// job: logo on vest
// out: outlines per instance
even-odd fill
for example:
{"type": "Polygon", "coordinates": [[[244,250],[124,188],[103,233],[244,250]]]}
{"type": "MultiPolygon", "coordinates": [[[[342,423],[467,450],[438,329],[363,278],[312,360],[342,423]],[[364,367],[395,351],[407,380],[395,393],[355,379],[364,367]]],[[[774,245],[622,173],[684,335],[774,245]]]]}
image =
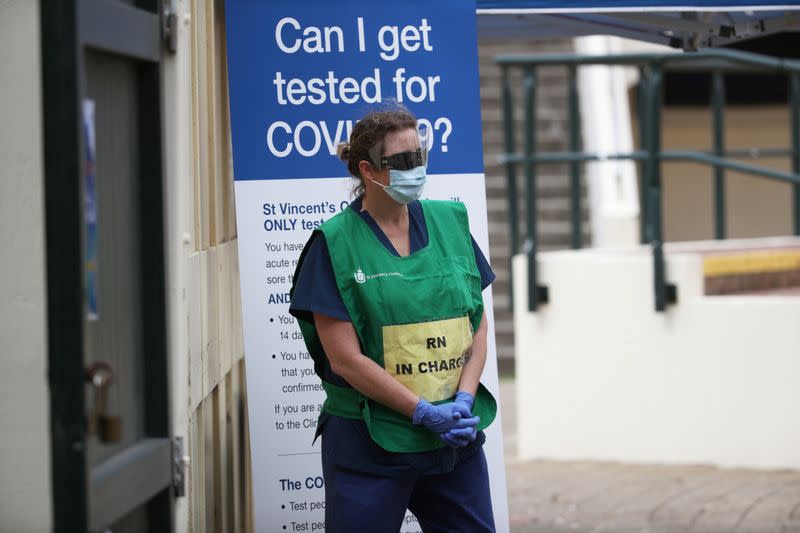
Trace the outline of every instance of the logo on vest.
{"type": "Polygon", "coordinates": [[[360,284],[362,284],[366,281],[366,277],[361,268],[358,268],[358,269],[354,274],[355,281],[360,284]]]}
{"type": "Polygon", "coordinates": [[[370,274],[368,275],[363,272],[362,268],[359,267],[355,273],[354,271],[354,278],[357,283],[362,284],[370,280],[377,278],[399,277],[400,278],[404,277],[402,273],[398,272],[382,272],[375,274],[370,274]]]}

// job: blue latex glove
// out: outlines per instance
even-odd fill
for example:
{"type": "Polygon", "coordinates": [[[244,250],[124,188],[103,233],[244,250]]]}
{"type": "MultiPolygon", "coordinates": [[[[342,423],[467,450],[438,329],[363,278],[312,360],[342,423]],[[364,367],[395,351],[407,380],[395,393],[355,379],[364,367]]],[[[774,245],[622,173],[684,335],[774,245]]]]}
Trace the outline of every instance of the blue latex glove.
{"type": "MultiPolygon", "coordinates": [[[[440,435],[441,440],[451,447],[456,448],[463,447],[475,440],[477,433],[477,427],[471,427],[473,428],[453,429],[440,435]]],[[[459,404],[471,412],[474,402],[474,398],[470,393],[463,391],[459,391],[454,399],[454,403],[459,404]]]]}
{"type": "Polygon", "coordinates": [[[477,435],[477,428],[473,427],[471,428],[453,429],[445,433],[440,434],[440,439],[452,448],[459,448],[465,446],[476,439],[477,435]]]}
{"type": "Polygon", "coordinates": [[[477,425],[479,421],[478,417],[472,417],[470,411],[462,404],[454,402],[450,402],[436,405],[431,404],[424,399],[420,399],[416,407],[412,416],[412,423],[416,425],[422,425],[431,431],[437,433],[445,433],[453,429],[473,428],[477,425]]]}
{"type": "Polygon", "coordinates": [[[469,393],[464,391],[460,391],[455,395],[454,403],[462,405],[469,411],[471,417],[471,410],[473,406],[474,402],[474,397],[469,393]]]}

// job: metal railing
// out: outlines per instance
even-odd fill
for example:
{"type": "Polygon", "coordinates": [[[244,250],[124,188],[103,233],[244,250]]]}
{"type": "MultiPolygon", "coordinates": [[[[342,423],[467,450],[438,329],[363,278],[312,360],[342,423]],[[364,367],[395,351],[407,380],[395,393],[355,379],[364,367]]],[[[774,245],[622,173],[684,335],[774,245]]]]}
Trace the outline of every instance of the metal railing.
{"type": "Polygon", "coordinates": [[[716,239],[725,239],[725,170],[732,170],[791,183],[793,200],[793,233],[800,236],[800,61],[786,60],[728,49],[712,49],[689,53],[644,53],[592,56],[568,54],[524,55],[501,55],[495,59],[502,69],[502,83],[505,150],[503,161],[506,166],[511,248],[511,256],[519,251],[519,229],[517,191],[517,166],[523,165],[525,179],[526,223],[527,236],[522,248],[528,259],[528,309],[534,311],[549,299],[548,288],[537,283],[536,171],[539,164],[569,163],[570,187],[571,243],[575,249],[582,247],[580,181],[580,163],[609,160],[633,160],[641,163],[642,177],[640,190],[641,222],[641,242],[650,244],[653,256],[655,309],[661,313],[668,304],[677,302],[677,287],[666,282],[663,246],[661,163],[665,161],[686,161],[709,165],[714,168],[714,226],[716,239]],[[618,65],[637,66],[640,71],[638,102],[640,149],[629,153],[609,154],[579,152],[579,131],[577,69],[586,65],[618,65]],[[725,72],[754,72],[783,74],[787,76],[790,114],[791,145],[789,149],[726,150],[724,136],[725,72]],[[661,112],[665,69],[683,71],[692,70],[711,73],[712,82],[711,105],[712,109],[713,151],[661,150],[661,112]],[[568,68],[569,151],[543,153],[536,150],[536,109],[537,69],[545,66],[559,66],[568,68]],[[517,153],[514,126],[514,103],[509,73],[512,68],[521,68],[525,119],[523,153],[517,153]],[[733,160],[747,157],[791,157],[792,173],[733,160]]]}

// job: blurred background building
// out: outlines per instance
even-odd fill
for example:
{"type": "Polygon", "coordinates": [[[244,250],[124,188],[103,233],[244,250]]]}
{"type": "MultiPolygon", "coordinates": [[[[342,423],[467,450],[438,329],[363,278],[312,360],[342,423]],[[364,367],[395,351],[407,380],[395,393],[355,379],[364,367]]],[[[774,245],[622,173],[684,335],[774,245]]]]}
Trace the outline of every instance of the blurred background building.
{"type": "MultiPolygon", "coordinates": [[[[222,0],[125,1],[97,0],[47,2],[0,0],[0,65],[2,69],[0,210],[3,251],[0,312],[3,439],[0,466],[0,529],[4,531],[90,530],[137,531],[248,531],[252,529],[246,393],[228,109],[224,5],[222,0]],[[83,287],[93,287],[98,301],[86,304],[83,287]],[[91,243],[97,238],[111,244],[93,251],[91,243]]],[[[640,247],[640,176],[634,163],[619,163],[609,185],[604,171],[580,170],[578,221],[583,244],[629,250],[638,262],[633,274],[599,268],[618,261],[589,252],[542,253],[541,282],[549,286],[551,329],[527,309],[526,265],[519,264],[515,318],[511,310],[511,257],[526,239],[525,206],[518,213],[518,247],[513,250],[509,203],[506,127],[516,133],[518,153],[525,134],[522,69],[509,71],[514,120],[504,123],[503,84],[497,55],[653,51],[654,44],[691,48],[697,32],[673,33],[648,21],[647,45],[611,38],[573,37],[616,32],[607,24],[580,22],[562,37],[541,30],[549,21],[515,16],[503,22],[486,12],[479,20],[481,94],[492,264],[499,277],[494,286],[497,345],[502,370],[531,378],[520,400],[542,408],[561,405],[521,428],[520,451],[529,456],[593,453],[572,443],[594,433],[615,439],[635,415],[648,417],[651,426],[669,423],[653,413],[627,412],[610,431],[586,418],[614,419],[616,405],[649,406],[629,396],[597,399],[594,410],[583,409],[596,391],[587,377],[602,375],[603,365],[587,366],[582,358],[562,358],[563,368],[547,363],[562,356],[564,336],[591,341],[593,332],[579,324],[601,317],[601,330],[615,327],[609,305],[627,296],[602,283],[636,278],[639,299],[618,329],[635,330],[642,314],[668,328],[677,322],[653,310],[649,247],[640,247]],[[550,441],[529,437],[547,429],[550,441]]],[[[767,164],[789,172],[791,136],[786,75],[731,77],[724,132],[729,148],[782,148],[767,164]]],[[[587,151],[603,150],[605,137],[621,151],[638,147],[638,70],[618,67],[579,79],[582,147],[587,151]],[[602,89],[605,109],[591,100],[602,89]],[[597,117],[611,112],[612,124],[597,117]]],[[[725,293],[798,287],[797,239],[736,244],[731,248],[776,252],[753,263],[751,255],[732,262],[757,264],[757,268],[705,267],[694,259],[667,257],[668,281],[677,281],[679,303],[687,295],[704,296],[703,280],[718,273],[738,275],[725,293]]],[[[792,185],[726,173],[727,238],[791,236],[796,215],[792,185]]],[[[663,240],[694,241],[714,238],[712,169],[688,163],[668,163],[663,170],[663,240]]],[[[663,149],[713,151],[708,71],[666,74],[662,131],[663,149]]],[[[784,336],[763,346],[765,354],[782,354],[776,361],[749,344],[751,357],[766,361],[774,372],[757,381],[758,394],[779,391],[763,402],[782,405],[786,416],[773,425],[776,432],[796,424],[797,397],[785,388],[797,374],[797,335],[784,326],[797,319],[797,293],[790,293],[776,313],[784,336]],[[777,387],[767,379],[783,375],[777,387]]],[[[536,187],[539,252],[570,248],[573,238],[569,163],[540,165],[536,187]]],[[[568,70],[554,67],[540,70],[537,95],[536,152],[570,151],[568,70]]],[[[780,16],[757,33],[777,35],[745,41],[751,51],[787,58],[798,51],[795,19],[780,16]]],[[[598,456],[638,460],[692,460],[666,444],[661,452],[640,442],[645,454],[628,447],[598,456]]],[[[717,358],[688,395],[670,390],[691,410],[709,376],[725,372],[724,359],[717,358]]],[[[728,389],[707,400],[731,428],[740,413],[727,402],[728,389]]],[[[738,302],[763,318],[752,327],[765,330],[777,325],[769,302],[738,302]]],[[[630,394],[629,384],[642,376],[620,370],[614,389],[630,394]]],[[[780,445],[788,461],[800,445],[792,432],[780,445]]],[[[518,165],[517,200],[526,198],[523,165],[518,165]]],[[[716,32],[712,46],[740,40],[716,32]]],[[[747,365],[740,367],[734,393],[747,376],[747,365]]],[[[719,248],[687,245],[686,254],[719,248]]],[[[715,352],[714,343],[701,345],[698,352],[715,352]]],[[[753,406],[748,416],[756,420],[761,412],[753,406]]]]}

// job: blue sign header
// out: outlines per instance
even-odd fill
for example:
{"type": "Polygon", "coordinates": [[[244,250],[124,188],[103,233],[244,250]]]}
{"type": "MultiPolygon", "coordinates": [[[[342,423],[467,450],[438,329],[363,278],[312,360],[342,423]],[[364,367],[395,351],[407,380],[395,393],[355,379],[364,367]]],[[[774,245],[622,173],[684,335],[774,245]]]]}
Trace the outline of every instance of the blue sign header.
{"type": "Polygon", "coordinates": [[[337,144],[348,140],[353,124],[364,114],[397,102],[407,107],[434,132],[428,173],[474,173],[483,171],[477,56],[475,1],[458,0],[412,0],[401,3],[374,1],[316,2],[228,0],[226,5],[228,62],[234,174],[236,180],[288,179],[346,176],[345,165],[335,156],[337,144]]]}
{"type": "Polygon", "coordinates": [[[477,9],[582,9],[605,8],[634,9],[639,8],[646,9],[692,8],[703,9],[711,7],[728,8],[786,6],[798,5],[798,0],[771,1],[757,0],[706,0],[702,1],[680,0],[646,0],[632,1],[590,0],[477,0],[477,9]]]}

